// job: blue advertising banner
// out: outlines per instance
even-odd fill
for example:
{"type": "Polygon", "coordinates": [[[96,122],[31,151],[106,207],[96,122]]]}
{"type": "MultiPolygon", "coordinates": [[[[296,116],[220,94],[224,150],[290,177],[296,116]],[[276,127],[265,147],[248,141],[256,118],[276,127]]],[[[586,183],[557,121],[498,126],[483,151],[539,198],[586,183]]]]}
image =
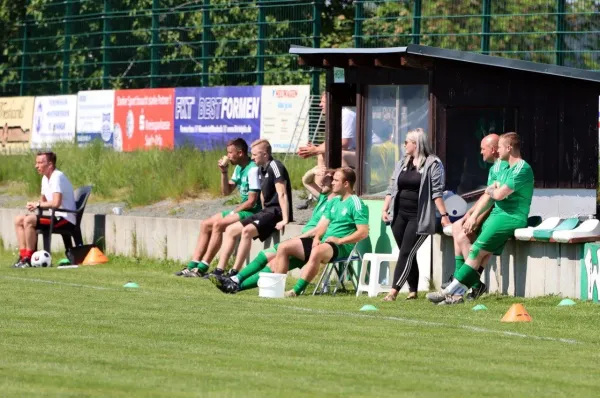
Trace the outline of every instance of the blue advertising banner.
{"type": "Polygon", "coordinates": [[[175,88],[175,146],[192,145],[203,150],[222,148],[228,140],[241,137],[249,144],[260,137],[261,103],[261,87],[256,85],[251,87],[221,87],[175,88]]]}
{"type": "Polygon", "coordinates": [[[81,91],[78,93],[77,110],[77,121],[76,125],[77,131],[76,135],[79,146],[84,146],[97,139],[102,141],[106,147],[113,147],[114,117],[114,102],[115,92],[112,90],[99,90],[95,91],[81,91]]]}

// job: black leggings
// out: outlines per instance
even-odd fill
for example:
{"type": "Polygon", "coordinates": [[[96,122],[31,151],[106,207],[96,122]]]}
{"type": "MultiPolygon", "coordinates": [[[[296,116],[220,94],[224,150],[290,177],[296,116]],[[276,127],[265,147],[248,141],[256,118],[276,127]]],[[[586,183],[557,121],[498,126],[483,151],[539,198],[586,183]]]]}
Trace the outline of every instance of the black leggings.
{"type": "Polygon", "coordinates": [[[419,274],[417,259],[417,251],[427,237],[427,235],[417,235],[417,231],[418,221],[416,216],[405,216],[401,214],[397,214],[392,225],[392,231],[397,244],[400,249],[399,255],[394,274],[394,279],[393,288],[399,291],[408,280],[409,292],[417,292],[418,288],[419,274]]]}

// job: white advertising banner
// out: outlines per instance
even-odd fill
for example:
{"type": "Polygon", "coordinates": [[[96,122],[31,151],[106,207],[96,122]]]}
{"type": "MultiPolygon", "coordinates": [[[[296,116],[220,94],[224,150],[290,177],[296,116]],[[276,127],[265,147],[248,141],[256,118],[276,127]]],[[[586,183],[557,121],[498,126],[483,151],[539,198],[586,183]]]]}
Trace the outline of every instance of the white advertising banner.
{"type": "Polygon", "coordinates": [[[76,126],[77,95],[62,95],[60,96],[43,96],[35,98],[32,133],[31,138],[31,148],[36,149],[46,147],[51,147],[54,143],[62,141],[74,142],[75,138],[76,126]]]}
{"type": "Polygon", "coordinates": [[[99,90],[95,91],[82,91],[78,93],[77,108],[77,141],[80,146],[84,146],[95,140],[101,140],[105,146],[113,147],[114,118],[114,102],[115,92],[112,90],[99,90]]]}
{"type": "Polygon", "coordinates": [[[272,147],[273,152],[296,152],[298,144],[303,145],[308,141],[309,122],[308,117],[308,113],[310,105],[310,85],[282,85],[280,86],[262,86],[262,95],[261,138],[269,140],[272,147]]]}

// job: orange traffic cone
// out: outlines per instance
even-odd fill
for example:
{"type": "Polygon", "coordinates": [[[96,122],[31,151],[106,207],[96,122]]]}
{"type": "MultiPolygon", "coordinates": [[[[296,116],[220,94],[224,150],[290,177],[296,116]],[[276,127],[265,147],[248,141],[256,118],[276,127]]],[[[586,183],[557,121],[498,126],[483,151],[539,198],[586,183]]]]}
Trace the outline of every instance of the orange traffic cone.
{"type": "Polygon", "coordinates": [[[101,251],[101,250],[96,247],[93,247],[86,256],[83,262],[82,261],[82,265],[89,265],[102,264],[108,262],[109,260],[101,251]]]}
{"type": "Polygon", "coordinates": [[[501,320],[501,322],[531,322],[532,320],[531,316],[528,313],[522,304],[518,303],[519,304],[513,304],[501,320]]]}

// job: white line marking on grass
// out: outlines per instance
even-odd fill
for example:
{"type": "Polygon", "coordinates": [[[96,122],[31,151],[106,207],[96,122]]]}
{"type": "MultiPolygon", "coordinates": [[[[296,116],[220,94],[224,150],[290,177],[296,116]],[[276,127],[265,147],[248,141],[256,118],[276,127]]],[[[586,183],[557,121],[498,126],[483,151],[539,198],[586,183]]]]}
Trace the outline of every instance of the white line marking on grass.
{"type": "Polygon", "coordinates": [[[116,289],[91,285],[87,285],[71,283],[55,281],[41,279],[33,278],[14,277],[8,276],[2,276],[3,279],[8,279],[26,281],[30,282],[43,283],[61,285],[74,287],[87,288],[98,290],[118,290],[116,289]]]}
{"type": "Polygon", "coordinates": [[[348,312],[330,311],[309,308],[290,306],[279,306],[277,307],[327,315],[344,316],[348,316],[362,318],[382,319],[386,320],[406,322],[418,325],[435,326],[447,328],[456,328],[481,333],[486,333],[499,334],[507,336],[549,341],[560,342],[570,344],[580,344],[577,340],[572,339],[558,338],[531,335],[515,332],[490,329],[479,327],[464,325],[455,325],[444,323],[399,317],[389,316],[380,316],[357,314],[348,312]]]}

